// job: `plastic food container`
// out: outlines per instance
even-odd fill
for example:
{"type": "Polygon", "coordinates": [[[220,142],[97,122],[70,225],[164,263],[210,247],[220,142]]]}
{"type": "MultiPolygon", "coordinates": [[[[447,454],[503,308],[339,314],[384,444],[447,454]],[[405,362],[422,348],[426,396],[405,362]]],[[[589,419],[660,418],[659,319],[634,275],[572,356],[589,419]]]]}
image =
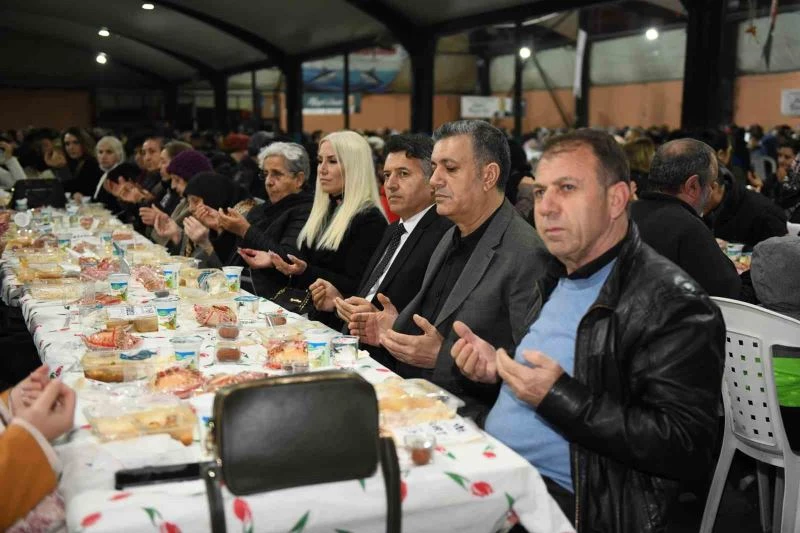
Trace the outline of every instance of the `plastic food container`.
{"type": "Polygon", "coordinates": [[[188,361],[189,368],[198,369],[199,356],[203,341],[203,338],[199,336],[188,336],[184,337],[175,337],[170,340],[175,356],[176,360],[181,361],[188,361]]]}
{"type": "Polygon", "coordinates": [[[337,333],[327,328],[318,328],[307,330],[303,333],[307,343],[308,359],[310,368],[318,368],[330,365],[330,341],[337,333]]]}
{"type": "Polygon", "coordinates": [[[35,299],[51,301],[77,301],[81,299],[83,295],[84,285],[77,279],[42,279],[29,282],[26,285],[28,293],[35,299]]]}
{"type": "Polygon", "coordinates": [[[217,335],[219,339],[234,340],[238,338],[240,333],[240,328],[236,322],[222,322],[217,327],[217,335]]]}
{"type": "Polygon", "coordinates": [[[161,356],[155,351],[144,349],[135,349],[124,351],[113,350],[103,351],[89,351],[81,358],[81,364],[86,378],[107,383],[117,383],[141,380],[149,380],[160,370],[174,364],[174,358],[170,356],[161,356]]]}
{"type": "Polygon", "coordinates": [[[235,266],[227,266],[222,269],[225,276],[227,280],[228,286],[228,291],[230,292],[239,293],[241,286],[241,274],[243,270],[243,267],[235,266]]]}
{"type": "Polygon", "coordinates": [[[158,318],[158,322],[159,328],[163,328],[169,330],[175,330],[177,327],[178,303],[178,298],[167,296],[168,297],[155,298],[154,301],[158,318]]]}
{"type": "Polygon", "coordinates": [[[109,275],[109,281],[111,294],[118,296],[124,301],[127,301],[127,299],[130,277],[128,274],[120,273],[117,273],[109,275]]]}
{"type": "Polygon", "coordinates": [[[262,340],[262,344],[267,353],[266,367],[275,370],[293,370],[293,363],[299,362],[308,364],[307,345],[306,341],[298,331],[288,326],[277,326],[274,328],[264,328],[257,330],[262,340]]]}
{"type": "Polygon", "coordinates": [[[197,416],[188,405],[182,404],[176,399],[164,399],[150,400],[143,398],[133,402],[112,402],[90,406],[84,409],[84,413],[96,436],[103,441],[122,440],[147,435],[166,433],[186,446],[192,445],[197,425],[197,416]]]}
{"type": "Polygon", "coordinates": [[[177,263],[172,263],[163,265],[162,270],[166,288],[173,291],[177,290],[180,284],[180,273],[181,265],[177,263]]]}
{"type": "Polygon", "coordinates": [[[454,417],[458,408],[464,405],[463,401],[432,383],[420,379],[410,380],[399,379],[389,379],[374,386],[378,399],[381,425],[388,428],[405,426],[440,420],[446,420],[454,417]]]}
{"type": "Polygon", "coordinates": [[[217,340],[215,348],[215,358],[218,363],[238,363],[241,359],[241,350],[237,341],[217,340]]]}

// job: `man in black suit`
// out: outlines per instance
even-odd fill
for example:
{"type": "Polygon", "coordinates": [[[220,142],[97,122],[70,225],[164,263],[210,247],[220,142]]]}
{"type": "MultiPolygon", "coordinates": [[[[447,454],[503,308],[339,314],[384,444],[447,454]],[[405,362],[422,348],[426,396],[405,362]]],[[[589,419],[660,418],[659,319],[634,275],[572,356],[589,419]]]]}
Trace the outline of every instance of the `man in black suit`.
{"type": "MultiPolygon", "coordinates": [[[[419,290],[431,255],[443,235],[453,224],[437,214],[430,182],[433,142],[430,137],[422,135],[395,135],[388,140],[385,149],[387,155],[383,170],[388,202],[393,212],[400,216],[400,220],[388,226],[379,245],[370,260],[355,295],[345,298],[328,280],[318,279],[310,287],[315,307],[322,311],[335,311],[347,324],[353,314],[379,311],[383,302],[390,301],[401,310],[419,290]]],[[[395,360],[382,347],[365,345],[366,338],[362,338],[362,344],[376,360],[393,369],[395,360]]]]}

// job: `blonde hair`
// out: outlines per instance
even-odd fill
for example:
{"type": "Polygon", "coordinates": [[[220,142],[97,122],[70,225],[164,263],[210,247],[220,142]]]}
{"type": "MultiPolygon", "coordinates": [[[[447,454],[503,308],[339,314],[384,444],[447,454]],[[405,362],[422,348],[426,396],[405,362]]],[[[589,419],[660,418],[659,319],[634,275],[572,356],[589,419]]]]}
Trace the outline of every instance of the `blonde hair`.
{"type": "Polygon", "coordinates": [[[628,142],[623,145],[623,149],[627,157],[629,164],[631,170],[641,173],[648,174],[650,169],[651,164],[655,154],[655,146],[652,140],[646,137],[640,137],[632,141],[628,142]]]}
{"type": "Polygon", "coordinates": [[[331,200],[328,194],[322,191],[319,180],[317,180],[313,205],[308,219],[298,236],[297,243],[298,247],[302,247],[304,241],[309,248],[337,250],[352,220],[359,212],[376,206],[382,212],[370,145],[362,136],[352,131],[345,130],[329,134],[320,140],[319,146],[326,142],[330,143],[340,167],[344,184],[342,203],[328,222],[328,212],[331,200]]]}

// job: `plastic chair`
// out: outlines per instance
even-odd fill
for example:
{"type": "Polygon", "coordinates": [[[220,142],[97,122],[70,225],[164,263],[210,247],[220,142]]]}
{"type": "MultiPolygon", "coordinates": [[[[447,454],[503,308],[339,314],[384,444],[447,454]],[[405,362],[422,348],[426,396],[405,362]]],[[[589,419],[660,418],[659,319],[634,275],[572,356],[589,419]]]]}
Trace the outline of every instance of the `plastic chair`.
{"type": "Polygon", "coordinates": [[[222,389],[215,397],[212,436],[216,460],[203,465],[213,533],[226,532],[224,504],[220,487],[221,480],[233,495],[246,495],[308,485],[366,478],[372,476],[380,463],[385,481],[387,505],[386,532],[401,533],[400,471],[393,439],[379,437],[377,400],[373,386],[353,372],[329,371],[265,379],[222,389]]]}
{"type": "Polygon", "coordinates": [[[770,528],[770,520],[784,532],[795,532],[800,525],[797,520],[798,494],[800,487],[800,456],[793,453],[788,442],[779,407],[772,364],[773,348],[777,346],[800,347],[800,322],[791,318],[755,305],[723,298],[713,297],[723,314],[726,326],[726,352],[722,394],[725,413],[725,427],[721,451],[706,504],[700,529],[701,533],[711,533],[733,456],[737,450],[759,461],[758,478],[762,528],[767,532],[770,528]],[[770,517],[767,465],[778,467],[776,481],[774,515],[770,517]]]}

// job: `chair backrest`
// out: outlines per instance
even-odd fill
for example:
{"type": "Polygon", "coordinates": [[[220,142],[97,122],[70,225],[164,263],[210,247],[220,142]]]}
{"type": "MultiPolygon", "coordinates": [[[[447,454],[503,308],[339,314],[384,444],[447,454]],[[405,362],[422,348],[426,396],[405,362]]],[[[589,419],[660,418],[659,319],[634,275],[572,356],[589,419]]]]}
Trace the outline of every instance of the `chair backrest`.
{"type": "Polygon", "coordinates": [[[28,208],[34,208],[49,205],[55,207],[64,207],[65,201],[63,185],[57,179],[26,179],[18,181],[14,184],[12,203],[24,198],[28,200],[28,208]]]}
{"type": "Polygon", "coordinates": [[[774,158],[763,155],[759,155],[751,158],[751,164],[755,173],[764,180],[777,170],[777,164],[774,158]]]}
{"type": "Polygon", "coordinates": [[[253,381],[221,390],[215,397],[214,406],[213,438],[218,461],[205,466],[205,473],[213,531],[217,533],[226,531],[219,477],[233,495],[243,495],[314,484],[367,478],[374,474],[380,461],[383,473],[387,497],[387,532],[399,533],[401,529],[400,472],[393,439],[379,438],[378,405],[374,387],[356,373],[342,371],[326,371],[253,381]]]}
{"type": "Polygon", "coordinates": [[[758,306],[730,299],[715,297],[713,299],[721,309],[726,324],[726,343],[723,388],[723,400],[726,411],[726,423],[730,424],[734,435],[744,443],[766,452],[781,453],[789,449],[778,402],[772,362],[774,348],[782,346],[800,346],[800,322],[791,318],[758,306]]]}
{"type": "Polygon", "coordinates": [[[233,494],[244,495],[312,484],[363,478],[373,475],[379,463],[379,440],[377,400],[373,386],[355,373],[332,371],[271,378],[225,389],[216,395],[214,406],[215,438],[225,484],[233,494]]]}

